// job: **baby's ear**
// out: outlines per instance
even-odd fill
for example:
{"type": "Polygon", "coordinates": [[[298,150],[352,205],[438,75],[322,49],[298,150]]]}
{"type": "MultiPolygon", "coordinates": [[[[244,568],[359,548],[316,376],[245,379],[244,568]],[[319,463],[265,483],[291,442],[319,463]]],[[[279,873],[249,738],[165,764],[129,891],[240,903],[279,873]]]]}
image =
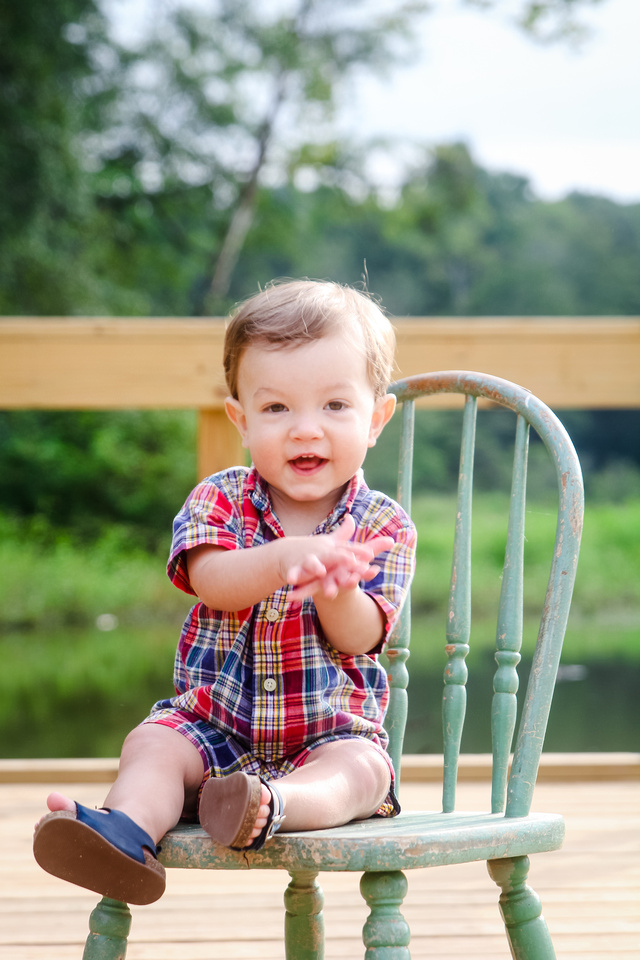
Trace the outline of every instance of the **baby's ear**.
{"type": "Polygon", "coordinates": [[[247,448],[247,423],[245,414],[242,406],[239,401],[231,397],[225,398],[225,410],[228,417],[238,430],[242,438],[243,447],[247,448]]]}
{"type": "Polygon", "coordinates": [[[384,427],[390,420],[395,410],[396,404],[396,397],[392,394],[387,394],[377,399],[376,401],[370,427],[368,445],[369,447],[373,447],[384,427]]]}

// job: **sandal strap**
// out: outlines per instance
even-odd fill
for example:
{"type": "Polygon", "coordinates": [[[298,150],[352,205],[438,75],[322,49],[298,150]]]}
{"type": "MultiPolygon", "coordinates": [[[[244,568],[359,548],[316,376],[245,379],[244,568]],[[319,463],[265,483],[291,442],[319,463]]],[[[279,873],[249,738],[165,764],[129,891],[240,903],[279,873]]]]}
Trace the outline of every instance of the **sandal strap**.
{"type": "Polygon", "coordinates": [[[270,807],[270,814],[267,823],[260,834],[256,837],[248,849],[252,851],[260,850],[264,845],[281,827],[286,816],[284,813],[284,802],[281,794],[273,782],[260,777],[261,782],[266,785],[271,794],[270,807]]]}
{"type": "Polygon", "coordinates": [[[127,815],[121,811],[105,808],[106,814],[76,803],[76,819],[94,830],[101,836],[123,853],[141,863],[145,863],[144,848],[148,848],[154,857],[157,857],[157,849],[151,837],[127,815]]]}

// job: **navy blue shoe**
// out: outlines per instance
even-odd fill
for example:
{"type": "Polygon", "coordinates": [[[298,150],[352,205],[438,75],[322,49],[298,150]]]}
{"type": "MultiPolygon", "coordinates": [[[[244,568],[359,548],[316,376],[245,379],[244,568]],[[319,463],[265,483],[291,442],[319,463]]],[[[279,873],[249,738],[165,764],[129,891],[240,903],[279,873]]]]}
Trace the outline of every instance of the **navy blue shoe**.
{"type": "Polygon", "coordinates": [[[44,817],[36,827],[33,848],[36,861],[48,873],[112,899],[131,904],[147,904],[158,900],[164,892],[166,883],[164,867],[157,860],[157,849],[151,837],[124,813],[115,809],[100,813],[76,803],[76,811],[55,811],[44,817]]]}

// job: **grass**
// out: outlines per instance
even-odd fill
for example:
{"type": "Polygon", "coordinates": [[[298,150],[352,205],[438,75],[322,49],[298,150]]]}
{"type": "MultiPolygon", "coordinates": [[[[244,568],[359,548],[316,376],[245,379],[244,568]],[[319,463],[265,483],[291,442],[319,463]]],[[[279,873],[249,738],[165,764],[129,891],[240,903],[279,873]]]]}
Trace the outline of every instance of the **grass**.
{"type": "Polygon", "coordinates": [[[44,540],[36,533],[31,536],[18,524],[4,518],[0,520],[0,562],[4,574],[0,587],[0,631],[55,631],[65,627],[90,627],[102,613],[112,613],[123,623],[142,623],[175,617],[189,608],[189,599],[172,586],[164,574],[165,559],[134,548],[115,528],[90,547],[80,546],[65,537],[59,537],[53,542],[44,540]]]}
{"type": "MultiPolygon", "coordinates": [[[[47,543],[6,519],[0,521],[0,561],[4,573],[0,587],[0,651],[4,668],[0,677],[0,752],[5,756],[113,755],[124,735],[159,697],[170,695],[173,655],[180,626],[192,600],[172,586],[164,572],[165,559],[136,550],[114,530],[90,548],[79,548],[64,538],[47,543]]],[[[640,663],[640,551],[636,548],[640,516],[640,499],[620,504],[597,503],[588,508],[577,582],[563,656],[566,664],[602,661],[640,663]]],[[[440,675],[444,660],[444,634],[455,502],[447,496],[419,497],[413,510],[419,532],[418,568],[413,590],[413,631],[411,666],[414,676],[427,671],[440,675]]],[[[470,664],[490,656],[495,642],[495,625],[505,538],[504,498],[497,494],[479,495],[474,504],[472,625],[470,664]]],[[[528,507],[526,557],[532,569],[525,599],[524,656],[533,650],[555,532],[555,513],[542,502],[528,507]]]]}
{"type": "MultiPolygon", "coordinates": [[[[574,597],[564,648],[565,658],[576,661],[586,658],[622,656],[640,660],[640,553],[637,548],[637,531],[640,527],[640,500],[621,504],[593,504],[587,511],[574,597]]],[[[417,570],[412,592],[412,616],[417,642],[412,643],[412,659],[426,664],[441,660],[446,618],[446,600],[450,573],[455,501],[445,497],[425,497],[418,500],[413,511],[419,533],[417,570]],[[418,639],[435,635],[443,639],[435,643],[418,639]]],[[[497,494],[486,494],[476,498],[474,505],[472,553],[472,650],[491,650],[495,643],[495,622],[499,598],[506,531],[505,498],[497,494]]],[[[533,503],[527,508],[525,554],[526,574],[524,608],[525,619],[523,653],[532,653],[537,636],[537,627],[545,591],[555,534],[556,516],[552,505],[533,503]]]]}

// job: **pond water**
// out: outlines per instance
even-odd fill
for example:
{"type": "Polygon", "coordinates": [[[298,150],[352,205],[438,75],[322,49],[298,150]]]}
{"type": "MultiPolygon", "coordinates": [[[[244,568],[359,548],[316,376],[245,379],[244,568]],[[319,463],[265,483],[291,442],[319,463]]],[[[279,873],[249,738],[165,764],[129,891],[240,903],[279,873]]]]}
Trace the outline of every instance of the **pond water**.
{"type": "MultiPolygon", "coordinates": [[[[126,733],[146,715],[151,704],[168,693],[166,681],[155,678],[109,699],[94,690],[72,696],[59,696],[52,690],[38,690],[32,698],[4,711],[0,720],[0,755],[5,758],[104,757],[117,756],[126,733]]],[[[640,663],[615,659],[561,665],[544,750],[551,752],[618,751],[636,751],[640,749],[640,663]]],[[[405,747],[406,753],[442,753],[441,718],[442,670],[422,672],[416,667],[412,669],[409,691],[409,711],[405,747]]],[[[476,659],[470,666],[468,686],[468,715],[475,719],[464,731],[462,746],[463,753],[490,753],[490,702],[495,664],[492,657],[488,655],[476,659]]],[[[520,666],[521,687],[523,691],[531,664],[524,660],[520,666]]]]}
{"type": "MultiPolygon", "coordinates": [[[[544,747],[546,752],[635,751],[640,750],[640,663],[616,660],[588,660],[579,664],[561,664],[559,671],[544,747]]],[[[415,668],[411,673],[409,692],[409,711],[404,752],[411,753],[442,753],[441,719],[442,673],[421,673],[415,668]]],[[[473,716],[474,722],[465,727],[461,750],[467,753],[482,753],[491,751],[490,719],[493,676],[496,666],[492,656],[486,655],[470,666],[467,687],[467,716],[473,716]]],[[[520,691],[524,691],[530,670],[530,661],[524,659],[519,667],[520,691]]]]}

